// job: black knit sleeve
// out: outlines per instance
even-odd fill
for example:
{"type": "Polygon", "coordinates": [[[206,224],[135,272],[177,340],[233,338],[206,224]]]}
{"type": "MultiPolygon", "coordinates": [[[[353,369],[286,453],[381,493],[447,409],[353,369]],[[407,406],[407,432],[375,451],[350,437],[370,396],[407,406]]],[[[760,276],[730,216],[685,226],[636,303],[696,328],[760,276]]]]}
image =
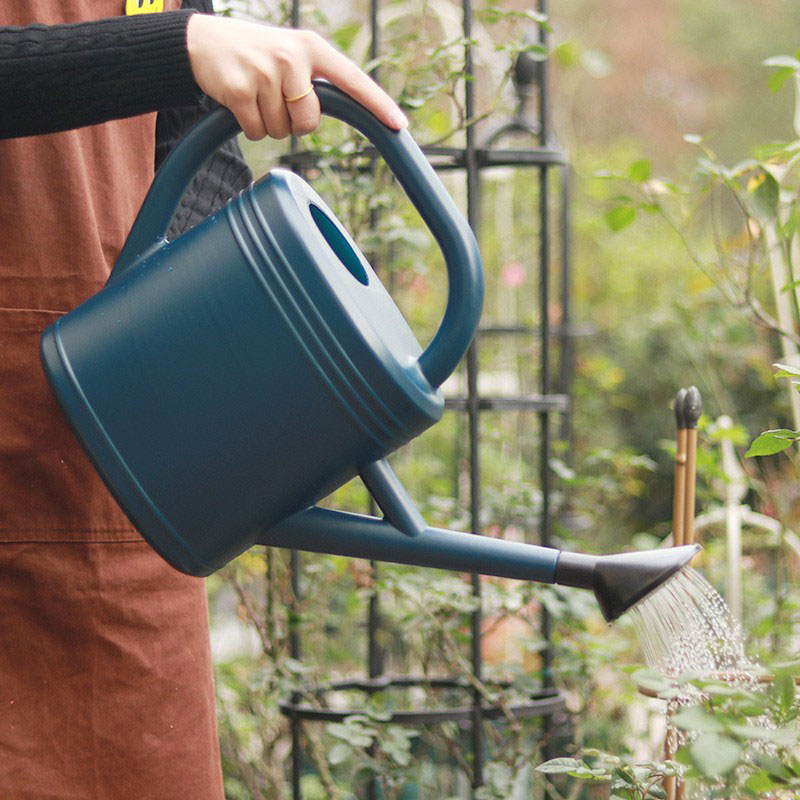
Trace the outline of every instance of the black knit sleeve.
{"type": "Polygon", "coordinates": [[[55,132],[196,102],[201,94],[193,78],[186,46],[186,29],[191,9],[172,12],[118,17],[74,24],[50,26],[0,27],[0,139],[55,132]]]}
{"type": "MultiPolygon", "coordinates": [[[[252,174],[244,159],[236,139],[233,138],[219,149],[198,171],[183,198],[168,231],[168,238],[172,239],[185,232],[220,207],[235,194],[252,183],[252,174]]],[[[216,102],[203,95],[192,104],[164,109],[158,113],[156,125],[156,168],[158,168],[180,138],[202,116],[217,106],[216,102]]],[[[206,13],[213,13],[212,0],[183,0],[181,8],[195,10],[206,13]]]]}

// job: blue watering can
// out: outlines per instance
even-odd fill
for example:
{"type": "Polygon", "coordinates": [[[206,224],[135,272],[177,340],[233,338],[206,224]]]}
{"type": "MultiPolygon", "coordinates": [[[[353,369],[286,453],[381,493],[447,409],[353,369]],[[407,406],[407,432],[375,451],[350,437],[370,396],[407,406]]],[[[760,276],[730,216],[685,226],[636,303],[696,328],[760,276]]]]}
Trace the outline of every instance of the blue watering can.
{"type": "Polygon", "coordinates": [[[67,419],[115,498],[142,535],[174,567],[189,574],[207,576],[256,543],[260,544],[592,588],[608,619],[614,618],[681,568],[699,548],[596,557],[429,527],[385,458],[440,419],[444,403],[439,387],[453,371],[473,338],[482,309],[483,279],[479,249],[468,225],[408,132],[389,130],[357,102],[328,83],[314,82],[322,111],[357,128],[376,146],[433,234],[444,255],[449,283],[447,307],[437,333],[424,351],[356,244],[317,193],[293,172],[276,169],[183,236],[169,243],[164,236],[186,187],[203,161],[239,130],[233,115],[220,108],[199,122],[175,148],[156,177],[105,288],[44,331],[40,349],[47,377],[67,419]],[[384,514],[384,519],[318,508],[314,504],[358,474],[384,514]]]}

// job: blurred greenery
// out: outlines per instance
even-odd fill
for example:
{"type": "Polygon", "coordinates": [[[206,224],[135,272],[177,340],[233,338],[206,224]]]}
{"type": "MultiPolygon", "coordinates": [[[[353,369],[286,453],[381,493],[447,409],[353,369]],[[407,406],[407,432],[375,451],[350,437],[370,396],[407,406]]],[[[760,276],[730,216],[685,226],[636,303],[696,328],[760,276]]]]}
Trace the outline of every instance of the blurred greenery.
{"type": "MultiPolygon", "coordinates": [[[[612,4],[563,0],[548,19],[554,128],[571,164],[572,319],[577,325],[569,438],[554,445],[552,506],[558,542],[571,549],[600,553],[658,546],[671,530],[675,427],[671,403],[678,388],[696,384],[703,396],[698,472],[698,510],[720,506],[726,488],[719,442],[729,435],[744,473],[747,505],[777,521],[783,536],[745,528],[741,568],[748,653],[776,669],[778,689],[763,696],[779,730],[788,724],[797,704],[783,675],[797,655],[800,626],[799,555],[789,534],[800,525],[800,494],[793,451],[745,461],[745,449],[762,430],[794,429],[787,388],[773,377],[782,352],[769,276],[771,230],[791,271],[797,224],[793,149],[769,143],[793,141],[794,79],[790,59],[763,65],[772,56],[791,58],[800,45],[800,6],[789,0],[621,0],[612,4]],[[717,421],[723,413],[733,418],[734,430],[725,434],[717,421]]],[[[292,599],[289,553],[252,551],[208,581],[215,641],[235,641],[216,652],[220,737],[228,798],[289,798],[290,734],[278,704],[293,696],[305,704],[353,710],[343,722],[302,725],[304,798],[365,798],[370,780],[382,799],[467,797],[472,776],[468,730],[454,723],[408,727],[390,721],[391,710],[466,704],[474,692],[503,710],[499,721],[485,724],[488,741],[481,798],[584,799],[661,797],[661,780],[685,770],[696,797],[795,797],[798,769],[793,743],[773,742],[781,751],[754,748],[745,714],[729,700],[709,700],[705,712],[719,721],[674,762],[661,761],[663,703],[644,699],[623,668],[643,658],[628,621],[607,627],[588,592],[498,580],[482,580],[484,675],[476,682],[471,665],[472,584],[464,576],[350,560],[302,554],[298,578],[302,600],[292,599]],[[370,600],[380,600],[382,670],[420,675],[418,687],[389,687],[373,693],[314,690],[331,679],[364,674],[367,657],[366,621],[370,600]],[[552,615],[553,678],[565,695],[570,717],[544,733],[539,719],[516,719],[508,708],[533,696],[542,679],[541,609],[552,615]],[[561,756],[546,782],[536,771],[547,743],[561,756]],[[454,675],[457,688],[436,689],[429,680],[454,675]],[[302,641],[301,659],[289,657],[291,632],[302,641]]],[[[514,111],[511,60],[522,49],[543,57],[528,35],[544,22],[516,3],[477,3],[475,33],[477,119],[465,120],[460,7],[444,0],[401,0],[382,6],[380,78],[408,111],[417,140],[462,147],[468,122],[482,135],[514,111]]],[[[382,276],[422,343],[429,341],[442,315],[445,283],[442,259],[415,213],[383,168],[360,172],[359,138],[330,119],[300,144],[323,155],[307,177],[329,202],[382,276]]],[[[487,279],[485,324],[538,326],[538,180],[531,170],[502,168],[484,171],[479,235],[487,279]]],[[[482,533],[536,542],[540,535],[539,423],[535,413],[508,411],[480,415],[482,515],[478,525],[482,533]]],[[[465,415],[447,412],[442,421],[393,456],[392,463],[432,525],[469,530],[468,430],[465,415]]],[[[485,336],[480,341],[481,390],[488,394],[537,393],[540,386],[540,350],[536,336],[485,336]]],[[[363,3],[303,5],[303,19],[363,65],[368,59],[367,7],[363,3]]],[[[725,532],[720,524],[702,532],[705,549],[698,565],[723,594],[727,579],[725,532]]],[[[289,7],[248,0],[228,0],[227,9],[285,25],[289,7]]],[[[558,216],[554,212],[550,323],[561,322],[558,216]]],[[[286,143],[243,143],[258,174],[270,168],[286,143]]],[[[324,503],[367,512],[367,492],[355,480],[324,503]]],[[[449,171],[442,177],[462,210],[466,205],[463,174],[449,171]]],[[[446,388],[451,395],[466,392],[463,366],[446,388]]],[[[553,172],[549,189],[554,210],[560,202],[561,183],[553,172]]]]}

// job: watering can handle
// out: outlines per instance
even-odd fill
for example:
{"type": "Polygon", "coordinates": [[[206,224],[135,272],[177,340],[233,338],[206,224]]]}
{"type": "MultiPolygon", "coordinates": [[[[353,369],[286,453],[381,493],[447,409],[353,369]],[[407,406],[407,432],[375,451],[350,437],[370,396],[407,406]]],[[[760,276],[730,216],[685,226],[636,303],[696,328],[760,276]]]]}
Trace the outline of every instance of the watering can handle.
{"type": "MultiPolygon", "coordinates": [[[[377,148],[433,234],[445,257],[449,284],[447,304],[440,327],[419,360],[420,368],[432,387],[438,388],[454,370],[472,340],[481,314],[483,298],[483,271],[478,247],[471,229],[418,146],[407,130],[395,131],[386,126],[353,98],[326,81],[314,80],[314,85],[323,114],[340,119],[360,131],[377,148]]],[[[241,130],[235,118],[226,108],[219,108],[207,115],[190,130],[165,161],[155,178],[109,279],[109,283],[116,282],[126,272],[166,243],[166,233],[185,190],[201,165],[226,141],[241,130]]]]}

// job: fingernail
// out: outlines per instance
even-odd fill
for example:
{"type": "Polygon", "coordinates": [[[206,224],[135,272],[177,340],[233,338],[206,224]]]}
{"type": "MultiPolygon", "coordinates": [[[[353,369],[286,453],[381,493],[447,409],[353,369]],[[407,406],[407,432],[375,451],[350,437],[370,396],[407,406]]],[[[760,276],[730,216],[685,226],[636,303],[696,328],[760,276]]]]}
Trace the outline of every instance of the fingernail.
{"type": "Polygon", "coordinates": [[[403,129],[407,127],[409,123],[407,118],[400,110],[395,110],[390,113],[389,118],[391,125],[398,129],[403,129]]]}

